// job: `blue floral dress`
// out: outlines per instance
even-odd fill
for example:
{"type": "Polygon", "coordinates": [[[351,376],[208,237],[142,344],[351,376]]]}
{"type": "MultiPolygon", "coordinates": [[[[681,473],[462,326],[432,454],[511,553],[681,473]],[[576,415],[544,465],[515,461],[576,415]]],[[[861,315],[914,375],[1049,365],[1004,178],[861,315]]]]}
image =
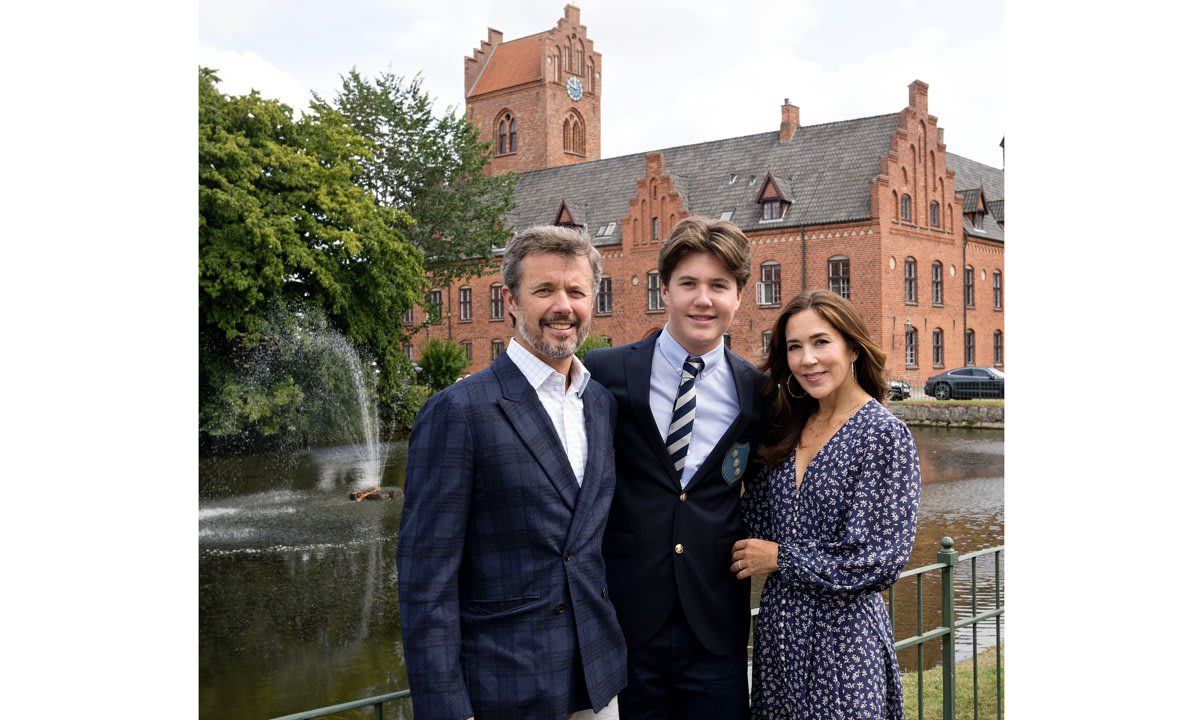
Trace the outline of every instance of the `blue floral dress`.
{"type": "Polygon", "coordinates": [[[893,645],[892,628],[881,593],[895,582],[908,560],[915,536],[921,475],[916,448],[909,429],[877,401],[870,400],[816,453],[797,488],[795,456],[761,472],[749,484],[741,502],[748,536],[778,542],[778,570],[768,576],[762,593],[753,654],[751,716],[758,719],[902,719],[901,678],[893,645]]]}

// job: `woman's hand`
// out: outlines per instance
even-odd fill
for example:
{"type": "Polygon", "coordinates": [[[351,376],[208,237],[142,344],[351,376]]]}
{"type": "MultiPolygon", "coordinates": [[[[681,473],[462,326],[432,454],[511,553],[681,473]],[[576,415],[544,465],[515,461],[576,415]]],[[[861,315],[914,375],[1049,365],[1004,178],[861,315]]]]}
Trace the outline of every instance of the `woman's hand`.
{"type": "Polygon", "coordinates": [[[729,570],[735,573],[739,580],[754,576],[764,576],[777,570],[778,544],[774,542],[757,539],[745,539],[735,542],[732,552],[733,563],[729,570]]]}

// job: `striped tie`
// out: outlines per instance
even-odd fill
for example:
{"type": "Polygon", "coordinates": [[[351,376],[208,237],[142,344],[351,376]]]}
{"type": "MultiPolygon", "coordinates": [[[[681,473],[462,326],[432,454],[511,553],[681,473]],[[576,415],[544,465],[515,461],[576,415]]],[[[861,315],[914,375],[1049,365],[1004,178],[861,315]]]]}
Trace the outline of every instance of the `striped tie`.
{"type": "Polygon", "coordinates": [[[667,448],[675,468],[681,475],[686,462],[696,409],[696,379],[703,370],[704,363],[701,357],[689,356],[684,363],[682,375],[666,440],[667,448]]]}

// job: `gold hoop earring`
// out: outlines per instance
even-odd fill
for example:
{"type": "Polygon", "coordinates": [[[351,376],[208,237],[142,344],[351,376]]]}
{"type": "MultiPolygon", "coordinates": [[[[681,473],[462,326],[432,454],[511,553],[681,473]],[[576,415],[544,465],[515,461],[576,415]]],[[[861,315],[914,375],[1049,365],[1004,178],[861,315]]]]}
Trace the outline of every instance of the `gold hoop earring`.
{"type": "Polygon", "coordinates": [[[797,385],[800,389],[799,394],[796,394],[791,391],[791,380],[795,379],[795,376],[789,373],[788,378],[785,382],[785,387],[788,394],[792,397],[797,399],[801,399],[807,396],[807,393],[802,389],[797,380],[797,385]]]}

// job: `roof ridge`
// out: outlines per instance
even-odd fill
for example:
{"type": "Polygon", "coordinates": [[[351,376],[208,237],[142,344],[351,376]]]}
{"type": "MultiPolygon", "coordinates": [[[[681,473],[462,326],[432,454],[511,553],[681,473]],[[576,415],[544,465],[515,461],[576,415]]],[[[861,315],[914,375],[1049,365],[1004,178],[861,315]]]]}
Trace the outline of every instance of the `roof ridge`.
{"type": "Polygon", "coordinates": [[[1004,172],[1004,168],[996,168],[981,161],[975,160],[971,158],[951,152],[947,149],[947,155],[952,155],[957,158],[982,166],[1000,173],[1004,172]]]}
{"type": "MultiPolygon", "coordinates": [[[[650,149],[607,158],[601,158],[584,162],[530,170],[516,175],[523,176],[570,167],[577,167],[641,156],[654,152],[664,153],[685,148],[694,148],[702,146],[754,137],[770,135],[778,135],[778,130],[769,130],[754,133],[668,147],[650,149]]],[[[870,116],[848,119],[798,127],[797,132],[806,129],[853,122],[858,122],[899,115],[899,111],[870,116]]]]}

